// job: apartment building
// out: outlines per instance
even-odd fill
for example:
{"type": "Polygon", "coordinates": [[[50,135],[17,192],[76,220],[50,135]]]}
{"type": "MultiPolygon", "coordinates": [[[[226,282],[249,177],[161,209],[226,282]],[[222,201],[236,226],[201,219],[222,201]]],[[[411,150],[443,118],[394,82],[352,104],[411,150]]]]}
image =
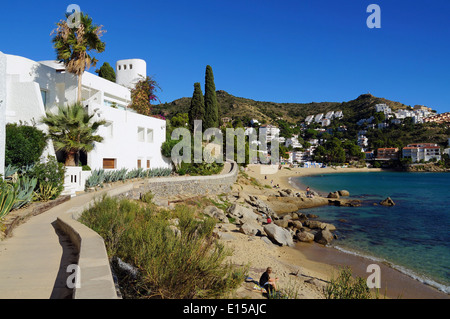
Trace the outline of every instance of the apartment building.
{"type": "Polygon", "coordinates": [[[437,144],[431,143],[422,143],[420,144],[410,144],[403,148],[402,153],[402,158],[411,158],[413,163],[419,162],[423,160],[426,162],[432,159],[441,160],[441,152],[440,148],[437,144]]]}

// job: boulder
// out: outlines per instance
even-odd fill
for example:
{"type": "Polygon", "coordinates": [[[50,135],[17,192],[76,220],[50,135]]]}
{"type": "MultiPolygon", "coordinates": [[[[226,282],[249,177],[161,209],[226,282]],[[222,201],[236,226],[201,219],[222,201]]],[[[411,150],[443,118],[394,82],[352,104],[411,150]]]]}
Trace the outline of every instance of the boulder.
{"type": "Polygon", "coordinates": [[[246,235],[255,236],[259,233],[260,233],[260,231],[257,227],[257,226],[252,223],[247,222],[241,225],[239,230],[246,235]]]}
{"type": "Polygon", "coordinates": [[[380,205],[387,206],[394,206],[395,204],[395,202],[389,197],[384,200],[380,202],[380,205]]]}
{"type": "Polygon", "coordinates": [[[326,229],[330,231],[335,231],[336,229],[336,227],[332,224],[326,223],[322,223],[322,229],[326,229]]]}
{"type": "Polygon", "coordinates": [[[290,195],[283,190],[281,190],[278,192],[278,196],[283,197],[290,197],[290,195]]]}
{"type": "Polygon", "coordinates": [[[294,244],[292,236],[290,232],[286,229],[278,226],[272,223],[264,226],[264,230],[269,238],[274,242],[282,246],[293,246],[294,244]]]}
{"type": "Polygon", "coordinates": [[[339,196],[343,197],[347,196],[351,196],[350,195],[349,191],[345,190],[339,190],[338,192],[339,196]]]}
{"type": "Polygon", "coordinates": [[[302,242],[310,242],[314,241],[315,236],[314,235],[314,234],[304,231],[298,231],[296,235],[297,240],[298,240],[302,242]]]}
{"type": "Polygon", "coordinates": [[[318,218],[318,216],[314,214],[307,214],[306,217],[309,218],[318,218]]]}
{"type": "Polygon", "coordinates": [[[295,193],[290,189],[281,189],[283,190],[278,191],[278,196],[283,197],[295,197],[295,193]]]}
{"type": "Polygon", "coordinates": [[[336,199],[340,197],[338,193],[339,192],[330,192],[327,197],[328,198],[336,198],[336,199]]]}
{"type": "Polygon", "coordinates": [[[319,221],[313,220],[307,220],[303,222],[303,225],[309,228],[314,229],[323,229],[323,223],[319,221]]]}
{"type": "Polygon", "coordinates": [[[261,200],[256,196],[249,195],[247,200],[246,198],[245,201],[249,204],[254,207],[258,213],[264,214],[272,218],[273,219],[277,219],[278,217],[276,213],[271,207],[261,200]]]}
{"type": "Polygon", "coordinates": [[[319,231],[317,232],[314,237],[314,241],[320,244],[325,245],[330,244],[334,238],[333,234],[327,229],[326,228],[319,231]]]}
{"type": "Polygon", "coordinates": [[[289,225],[291,225],[295,228],[298,229],[302,229],[303,227],[302,223],[300,221],[296,220],[291,220],[290,222],[289,220],[289,225]]]}
{"type": "Polygon", "coordinates": [[[289,224],[289,221],[287,220],[281,219],[279,220],[275,220],[274,223],[275,224],[280,227],[287,228],[289,224]]]}
{"type": "Polygon", "coordinates": [[[258,214],[254,213],[252,209],[236,204],[234,204],[228,208],[227,213],[233,217],[241,218],[246,219],[252,220],[256,220],[260,217],[258,214]]]}
{"type": "Polygon", "coordinates": [[[215,206],[211,206],[213,205],[205,207],[203,213],[218,220],[221,222],[225,223],[229,223],[229,221],[227,217],[223,211],[215,206]]]}

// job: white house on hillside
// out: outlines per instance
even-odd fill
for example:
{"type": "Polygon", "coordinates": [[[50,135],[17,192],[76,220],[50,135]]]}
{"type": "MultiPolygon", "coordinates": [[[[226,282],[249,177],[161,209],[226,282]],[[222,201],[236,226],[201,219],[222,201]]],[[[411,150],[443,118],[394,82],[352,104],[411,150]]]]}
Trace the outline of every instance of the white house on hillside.
{"type": "Polygon", "coordinates": [[[267,141],[271,141],[275,138],[278,138],[279,136],[280,130],[279,128],[272,125],[261,125],[259,129],[259,133],[260,135],[264,135],[267,141]]]}
{"type": "MultiPolygon", "coordinates": [[[[131,101],[131,94],[130,89],[141,76],[146,77],[146,65],[145,61],[137,59],[118,61],[116,65],[117,83],[112,82],[88,72],[84,73],[82,79],[82,102],[90,114],[95,114],[97,120],[103,119],[108,123],[96,132],[104,138],[103,143],[95,143],[94,150],[85,156],[81,156],[81,161],[92,169],[149,168],[166,168],[171,166],[170,162],[161,155],[161,144],[165,141],[166,133],[166,121],[138,114],[133,110],[127,108],[131,101]]],[[[39,123],[46,111],[57,112],[58,106],[63,106],[75,103],[77,99],[77,77],[65,71],[64,65],[54,61],[46,61],[36,62],[23,57],[0,53],[0,102],[0,111],[4,111],[6,104],[6,123],[13,123],[24,122],[29,124],[36,123],[39,128],[46,131],[45,125],[39,123]],[[2,89],[1,83],[5,83],[6,91],[2,89]],[[2,68],[3,63],[7,66],[2,68]]],[[[43,155],[55,154],[51,144],[43,155]]]]}

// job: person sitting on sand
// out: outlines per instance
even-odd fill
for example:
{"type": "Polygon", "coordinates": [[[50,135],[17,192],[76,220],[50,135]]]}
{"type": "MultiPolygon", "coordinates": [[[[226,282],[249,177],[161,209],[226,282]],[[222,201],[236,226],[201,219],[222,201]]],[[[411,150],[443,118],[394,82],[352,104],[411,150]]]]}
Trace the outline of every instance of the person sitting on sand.
{"type": "Polygon", "coordinates": [[[277,290],[277,288],[276,281],[279,279],[277,278],[274,279],[270,277],[270,275],[272,272],[272,268],[270,267],[268,267],[266,271],[262,274],[259,282],[260,286],[264,288],[269,293],[270,293],[277,290]]]}

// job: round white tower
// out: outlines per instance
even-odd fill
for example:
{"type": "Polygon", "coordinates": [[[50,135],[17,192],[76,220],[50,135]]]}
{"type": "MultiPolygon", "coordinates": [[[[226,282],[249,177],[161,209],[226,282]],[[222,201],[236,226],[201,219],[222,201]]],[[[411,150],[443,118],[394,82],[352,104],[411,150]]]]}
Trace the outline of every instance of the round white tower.
{"type": "Polygon", "coordinates": [[[147,77],[146,62],[141,59],[126,59],[124,60],[120,60],[116,62],[116,83],[125,86],[129,88],[133,88],[136,83],[141,79],[147,77]]]}

